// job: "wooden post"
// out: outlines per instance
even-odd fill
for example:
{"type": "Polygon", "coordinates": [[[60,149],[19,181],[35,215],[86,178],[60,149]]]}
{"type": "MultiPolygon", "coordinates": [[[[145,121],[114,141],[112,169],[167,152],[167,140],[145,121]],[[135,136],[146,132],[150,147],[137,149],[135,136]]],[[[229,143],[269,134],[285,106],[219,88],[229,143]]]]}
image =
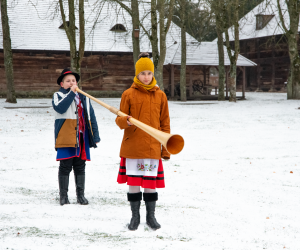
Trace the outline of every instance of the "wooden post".
{"type": "Polygon", "coordinates": [[[275,58],[274,46],[272,46],[272,61],[271,65],[272,69],[271,84],[272,84],[270,91],[270,92],[274,92],[275,90],[275,60],[274,56],[275,58]]]}
{"type": "Polygon", "coordinates": [[[226,98],[228,98],[228,68],[229,67],[225,66],[225,70],[226,80],[226,98]]]}
{"type": "Polygon", "coordinates": [[[242,98],[245,99],[245,94],[246,80],[246,68],[244,65],[243,70],[243,78],[242,93],[242,98]]]}
{"type": "MultiPolygon", "coordinates": [[[[204,88],[207,84],[206,83],[206,68],[204,65],[202,68],[204,79],[204,88]]],[[[207,86],[206,88],[206,95],[208,95],[207,86]]]]}
{"type": "Polygon", "coordinates": [[[208,85],[206,83],[206,68],[207,67],[203,66],[202,71],[203,71],[204,81],[204,85],[208,85]]]}
{"type": "MultiPolygon", "coordinates": [[[[218,87],[215,87],[215,95],[218,95],[218,87]]],[[[214,66],[217,71],[219,72],[219,70],[218,66],[214,66]]],[[[219,86],[219,81],[218,84],[219,86]]]]}
{"type": "Polygon", "coordinates": [[[257,87],[256,91],[259,92],[261,92],[260,86],[261,84],[260,75],[261,71],[260,73],[261,69],[260,64],[260,52],[259,39],[256,39],[256,43],[257,55],[257,87]]]}
{"type": "Polygon", "coordinates": [[[189,86],[189,96],[192,97],[193,88],[192,83],[193,85],[193,73],[194,67],[190,66],[190,73],[189,71],[190,74],[189,79],[190,77],[189,86]]]}
{"type": "Polygon", "coordinates": [[[175,90],[174,83],[174,65],[170,65],[171,67],[171,97],[174,97],[174,88],[175,90]]]}

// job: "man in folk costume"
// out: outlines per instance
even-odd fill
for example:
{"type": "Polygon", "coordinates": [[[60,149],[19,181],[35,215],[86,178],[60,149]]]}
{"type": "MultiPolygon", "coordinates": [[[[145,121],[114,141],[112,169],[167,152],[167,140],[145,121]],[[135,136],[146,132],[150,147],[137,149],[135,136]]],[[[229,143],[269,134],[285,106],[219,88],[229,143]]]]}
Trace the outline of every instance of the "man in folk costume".
{"type": "Polygon", "coordinates": [[[68,197],[69,175],[73,167],[76,187],[77,202],[82,205],[88,205],[88,200],[84,197],[85,183],[85,171],[86,161],[90,161],[90,147],[96,148],[97,144],[100,140],[97,123],[94,111],[89,98],[76,92],[77,84],[81,76],[67,68],[62,71],[61,75],[57,80],[57,84],[61,86],[58,92],[55,92],[53,96],[52,105],[55,111],[55,148],[57,152],[56,160],[60,162],[58,174],[60,201],[60,205],[70,204],[68,197]]]}

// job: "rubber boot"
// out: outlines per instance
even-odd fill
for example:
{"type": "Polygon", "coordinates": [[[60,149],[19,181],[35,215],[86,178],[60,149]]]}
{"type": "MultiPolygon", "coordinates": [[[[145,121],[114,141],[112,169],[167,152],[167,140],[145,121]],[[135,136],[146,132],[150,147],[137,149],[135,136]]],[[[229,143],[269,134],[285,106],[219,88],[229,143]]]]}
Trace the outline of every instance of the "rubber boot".
{"type": "Polygon", "coordinates": [[[82,205],[86,205],[88,204],[88,200],[84,197],[85,183],[85,175],[74,175],[75,179],[76,188],[77,202],[82,205]]]}
{"type": "Polygon", "coordinates": [[[69,176],[58,176],[59,187],[60,201],[60,205],[70,204],[70,203],[68,199],[68,192],[69,180],[69,176]]]}
{"type": "Polygon", "coordinates": [[[139,193],[127,193],[128,200],[130,203],[132,213],[132,217],[130,223],[128,227],[129,230],[137,230],[138,227],[140,223],[140,206],[142,198],[142,194],[141,192],[139,193]]]}
{"type": "Polygon", "coordinates": [[[148,226],[154,230],[161,228],[161,226],[157,221],[155,217],[155,212],[156,202],[158,199],[158,194],[157,192],[155,193],[143,193],[143,195],[146,207],[146,212],[147,210],[146,217],[146,221],[148,226]]]}

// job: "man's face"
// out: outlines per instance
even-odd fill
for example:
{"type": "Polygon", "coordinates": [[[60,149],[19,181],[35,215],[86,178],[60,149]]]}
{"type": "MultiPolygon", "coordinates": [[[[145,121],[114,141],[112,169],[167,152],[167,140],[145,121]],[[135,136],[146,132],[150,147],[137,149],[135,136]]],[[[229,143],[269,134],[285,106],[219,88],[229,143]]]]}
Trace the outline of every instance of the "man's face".
{"type": "Polygon", "coordinates": [[[62,88],[67,89],[71,88],[73,85],[77,84],[75,76],[71,74],[67,75],[63,78],[63,79],[60,85],[61,85],[62,88]]]}

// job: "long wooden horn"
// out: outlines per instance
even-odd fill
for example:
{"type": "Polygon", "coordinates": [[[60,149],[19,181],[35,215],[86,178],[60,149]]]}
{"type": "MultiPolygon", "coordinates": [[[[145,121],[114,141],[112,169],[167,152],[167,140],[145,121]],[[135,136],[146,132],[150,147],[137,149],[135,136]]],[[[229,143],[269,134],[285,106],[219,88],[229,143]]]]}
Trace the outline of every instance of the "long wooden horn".
{"type": "MultiPolygon", "coordinates": [[[[167,133],[163,132],[143,123],[138,120],[134,118],[129,118],[129,121],[133,124],[147,133],[153,137],[161,143],[166,149],[170,154],[177,154],[182,151],[182,150],[184,146],[184,140],[180,135],[174,134],[174,135],[167,133]]],[[[122,117],[126,116],[127,117],[128,115],[122,112],[116,108],[109,105],[101,101],[86,93],[78,88],[77,87],[76,91],[88,97],[92,100],[96,102],[115,114],[122,117]]]]}

